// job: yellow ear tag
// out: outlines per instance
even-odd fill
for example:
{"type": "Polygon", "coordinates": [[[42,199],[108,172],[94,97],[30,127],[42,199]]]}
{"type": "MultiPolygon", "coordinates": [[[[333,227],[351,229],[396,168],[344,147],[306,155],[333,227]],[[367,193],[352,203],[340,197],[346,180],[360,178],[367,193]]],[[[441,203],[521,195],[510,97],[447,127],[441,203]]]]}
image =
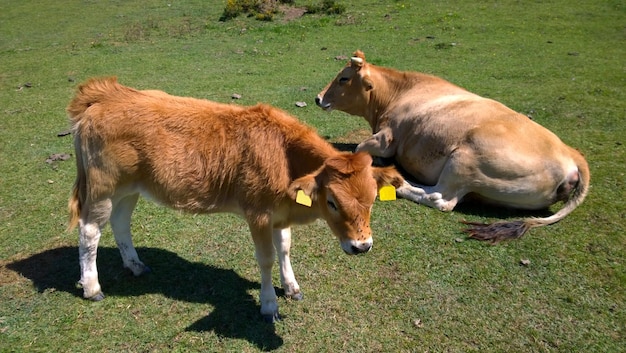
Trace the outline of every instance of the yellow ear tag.
{"type": "Polygon", "coordinates": [[[390,185],[385,185],[379,189],[379,197],[380,201],[391,201],[396,200],[396,190],[394,186],[390,185]]]}
{"type": "Polygon", "coordinates": [[[309,207],[311,207],[312,203],[312,199],[307,195],[305,194],[303,190],[298,190],[297,192],[296,199],[296,203],[309,207]]]}

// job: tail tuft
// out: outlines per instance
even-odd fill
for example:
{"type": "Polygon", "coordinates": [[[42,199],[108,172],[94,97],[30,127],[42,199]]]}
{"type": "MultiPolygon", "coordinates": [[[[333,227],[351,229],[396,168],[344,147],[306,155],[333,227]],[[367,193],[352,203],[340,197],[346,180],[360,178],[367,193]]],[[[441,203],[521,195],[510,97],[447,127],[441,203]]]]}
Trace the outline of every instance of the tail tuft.
{"type": "Polygon", "coordinates": [[[484,241],[489,241],[493,244],[496,244],[504,240],[511,240],[520,238],[532,227],[529,223],[523,220],[517,221],[504,221],[492,223],[480,223],[463,221],[463,223],[470,226],[462,231],[468,234],[469,238],[484,241]]]}
{"type": "Polygon", "coordinates": [[[575,180],[577,180],[572,193],[563,206],[558,212],[548,217],[542,218],[530,218],[514,221],[504,221],[488,224],[469,222],[462,222],[470,226],[463,231],[469,235],[469,238],[480,240],[489,241],[493,244],[497,243],[503,240],[509,240],[521,238],[530,228],[544,226],[556,223],[564,218],[583,202],[589,190],[590,175],[588,165],[583,156],[578,152],[572,149],[572,157],[576,162],[578,170],[578,174],[575,180]]]}
{"type": "Polygon", "coordinates": [[[68,226],[67,227],[67,231],[70,232],[75,229],[79,222],[81,206],[80,202],[79,191],[78,185],[75,185],[73,189],[72,194],[68,202],[69,218],[68,226]]]}

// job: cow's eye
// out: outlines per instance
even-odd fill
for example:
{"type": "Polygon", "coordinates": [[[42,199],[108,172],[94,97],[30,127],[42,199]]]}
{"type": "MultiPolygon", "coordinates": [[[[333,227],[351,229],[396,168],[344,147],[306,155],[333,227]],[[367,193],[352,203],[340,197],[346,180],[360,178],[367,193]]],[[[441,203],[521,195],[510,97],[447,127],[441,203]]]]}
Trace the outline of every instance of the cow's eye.
{"type": "Polygon", "coordinates": [[[349,80],[349,78],[347,77],[341,77],[340,79],[339,77],[339,82],[340,84],[344,84],[348,82],[349,80]]]}
{"type": "Polygon", "coordinates": [[[334,211],[337,211],[337,207],[335,203],[334,202],[329,200],[328,202],[327,200],[327,203],[328,207],[334,211]]]}

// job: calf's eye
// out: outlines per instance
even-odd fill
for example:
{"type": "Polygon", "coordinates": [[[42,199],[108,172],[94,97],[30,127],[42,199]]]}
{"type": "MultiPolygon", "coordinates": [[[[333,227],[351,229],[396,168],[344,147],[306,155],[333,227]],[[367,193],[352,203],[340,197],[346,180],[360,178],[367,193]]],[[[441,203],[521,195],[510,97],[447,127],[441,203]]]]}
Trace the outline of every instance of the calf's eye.
{"type": "Polygon", "coordinates": [[[327,203],[328,207],[335,211],[337,211],[337,207],[335,203],[332,201],[327,201],[327,203]]]}

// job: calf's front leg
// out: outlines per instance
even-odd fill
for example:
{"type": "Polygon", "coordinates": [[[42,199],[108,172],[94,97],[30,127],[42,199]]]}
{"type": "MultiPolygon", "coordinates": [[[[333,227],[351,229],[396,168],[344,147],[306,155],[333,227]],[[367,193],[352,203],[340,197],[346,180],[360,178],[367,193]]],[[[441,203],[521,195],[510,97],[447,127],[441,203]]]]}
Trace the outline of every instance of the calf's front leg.
{"type": "Polygon", "coordinates": [[[145,273],[151,272],[150,268],[141,262],[132,241],[131,228],[131,216],[138,200],[139,194],[132,194],[120,199],[113,207],[110,219],[111,228],[113,233],[125,267],[132,271],[135,276],[139,276],[145,273]]]}
{"type": "Polygon", "coordinates": [[[291,228],[286,228],[282,229],[273,229],[273,237],[274,245],[277,250],[280,270],[281,283],[285,291],[285,295],[295,300],[302,300],[303,295],[297,282],[290,262],[291,232],[291,228]]]}

